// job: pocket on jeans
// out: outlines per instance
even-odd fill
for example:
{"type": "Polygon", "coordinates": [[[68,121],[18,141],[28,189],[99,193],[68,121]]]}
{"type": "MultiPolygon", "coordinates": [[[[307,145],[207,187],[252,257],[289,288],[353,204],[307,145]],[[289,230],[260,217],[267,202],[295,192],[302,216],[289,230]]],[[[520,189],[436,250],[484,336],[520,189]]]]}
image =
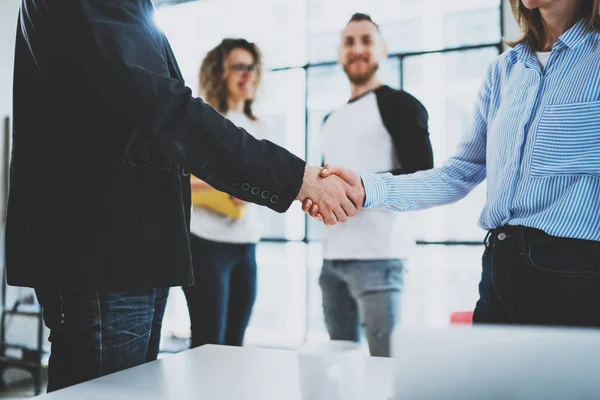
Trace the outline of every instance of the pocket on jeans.
{"type": "Polygon", "coordinates": [[[597,251],[591,242],[576,240],[563,239],[529,243],[526,256],[529,265],[538,271],[555,274],[566,277],[600,277],[600,260],[597,251]]]}
{"type": "Polygon", "coordinates": [[[537,129],[531,163],[531,177],[542,177],[562,175],[589,175],[600,176],[600,101],[580,103],[549,105],[545,107],[537,129]]]}

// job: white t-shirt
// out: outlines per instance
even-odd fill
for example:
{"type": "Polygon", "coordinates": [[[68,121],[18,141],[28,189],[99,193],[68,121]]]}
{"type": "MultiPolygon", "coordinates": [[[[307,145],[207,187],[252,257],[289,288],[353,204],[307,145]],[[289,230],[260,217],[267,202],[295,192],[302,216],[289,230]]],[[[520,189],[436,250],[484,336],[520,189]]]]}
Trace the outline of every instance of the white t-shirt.
{"type": "Polygon", "coordinates": [[[550,56],[551,52],[536,52],[536,56],[542,68],[542,70],[545,69],[548,60],[550,56]]]}
{"type": "MultiPolygon", "coordinates": [[[[348,103],[328,116],[322,128],[323,151],[325,160],[328,164],[342,165],[356,171],[373,172],[391,171],[399,166],[391,136],[384,125],[377,101],[376,90],[348,103]]],[[[344,223],[326,227],[323,245],[323,258],[329,260],[361,260],[407,258],[414,243],[410,230],[407,214],[383,210],[365,209],[344,223]]]]}
{"type": "MultiPolygon", "coordinates": [[[[248,202],[243,217],[237,220],[227,216],[199,207],[192,206],[191,219],[191,232],[197,236],[207,240],[229,243],[238,243],[242,244],[259,242],[261,237],[261,223],[259,206],[248,202]]],[[[248,118],[245,114],[237,112],[229,112],[225,116],[238,126],[243,128],[258,139],[267,139],[267,133],[264,124],[259,121],[254,121],[248,118]]]]}

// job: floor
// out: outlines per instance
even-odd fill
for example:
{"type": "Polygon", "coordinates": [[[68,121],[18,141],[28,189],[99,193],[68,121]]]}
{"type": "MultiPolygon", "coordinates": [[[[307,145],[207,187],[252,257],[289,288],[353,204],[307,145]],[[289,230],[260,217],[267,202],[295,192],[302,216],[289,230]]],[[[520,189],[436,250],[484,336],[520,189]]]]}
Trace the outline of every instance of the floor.
{"type": "MultiPolygon", "coordinates": [[[[321,261],[320,246],[295,243],[280,244],[266,243],[260,245],[258,250],[259,272],[259,293],[246,339],[247,345],[287,348],[295,348],[304,341],[327,340],[321,309],[319,288],[317,282],[321,261]]],[[[447,325],[452,311],[472,310],[477,299],[477,285],[480,277],[482,246],[452,246],[426,245],[416,247],[408,263],[401,309],[401,325],[405,327],[418,326],[429,326],[434,327],[447,325]]],[[[185,301],[181,289],[175,288],[171,292],[164,322],[162,349],[165,353],[177,352],[186,349],[189,323],[185,301]]],[[[11,385],[11,389],[0,393],[0,399],[20,399],[33,397],[32,383],[25,381],[20,384],[11,385]]],[[[28,377],[10,369],[5,376],[6,381],[13,382],[28,377]]]]}

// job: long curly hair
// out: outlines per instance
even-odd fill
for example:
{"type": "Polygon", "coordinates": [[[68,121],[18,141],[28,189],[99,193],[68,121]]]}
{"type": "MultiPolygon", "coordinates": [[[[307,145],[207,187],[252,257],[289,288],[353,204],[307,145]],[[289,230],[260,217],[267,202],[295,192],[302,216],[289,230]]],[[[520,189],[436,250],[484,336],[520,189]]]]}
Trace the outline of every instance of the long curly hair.
{"type": "MultiPolygon", "coordinates": [[[[199,90],[201,95],[207,103],[211,105],[218,111],[223,114],[228,113],[228,94],[226,82],[224,78],[225,66],[225,62],[231,51],[237,48],[243,49],[249,52],[253,56],[254,62],[257,68],[255,84],[257,88],[260,82],[262,74],[262,55],[257,45],[244,39],[238,38],[226,38],[218,45],[208,52],[201,65],[199,73],[199,90]]],[[[244,114],[252,120],[258,120],[252,111],[253,98],[245,101],[244,110],[244,114]]]]}

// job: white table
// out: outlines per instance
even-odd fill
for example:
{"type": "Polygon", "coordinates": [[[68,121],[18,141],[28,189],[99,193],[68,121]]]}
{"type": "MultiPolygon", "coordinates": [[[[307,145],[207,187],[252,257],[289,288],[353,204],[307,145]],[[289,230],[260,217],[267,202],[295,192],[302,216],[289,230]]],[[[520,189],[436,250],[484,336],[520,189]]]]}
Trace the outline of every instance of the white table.
{"type": "MultiPolygon", "coordinates": [[[[300,400],[300,393],[296,353],[292,351],[254,348],[248,347],[243,348],[209,345],[166,357],[160,360],[107,376],[39,397],[44,400],[115,400],[119,399],[136,400],[242,400],[300,400]]],[[[366,357],[366,388],[370,400],[387,400],[392,396],[393,359],[366,357]]]]}

